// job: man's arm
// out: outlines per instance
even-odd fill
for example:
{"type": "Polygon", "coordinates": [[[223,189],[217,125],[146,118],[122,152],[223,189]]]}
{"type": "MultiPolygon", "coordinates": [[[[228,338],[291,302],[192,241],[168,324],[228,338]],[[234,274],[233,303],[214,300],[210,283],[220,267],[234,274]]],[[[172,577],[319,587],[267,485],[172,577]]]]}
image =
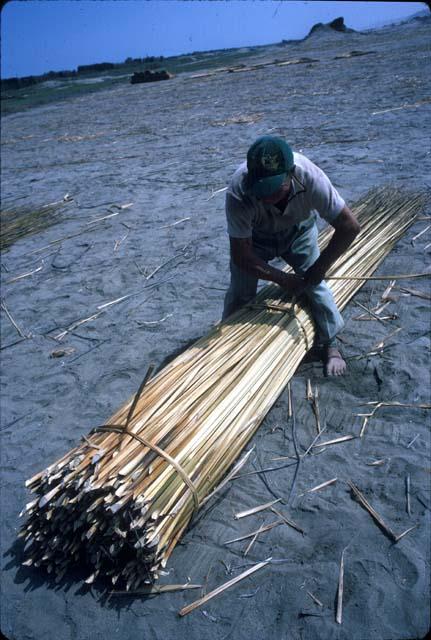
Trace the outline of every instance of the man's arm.
{"type": "Polygon", "coordinates": [[[305,281],[307,285],[317,285],[324,279],[327,272],[332,265],[347,249],[352,243],[360,231],[360,225],[353,213],[347,206],[345,206],[332,224],[335,231],[328,245],[322,252],[320,256],[312,266],[307,271],[304,276],[305,281]]]}
{"type": "Polygon", "coordinates": [[[251,238],[234,238],[230,237],[230,243],[232,259],[236,266],[250,274],[260,279],[270,281],[276,283],[284,290],[291,295],[296,296],[304,289],[304,283],[303,279],[295,275],[286,273],[269,265],[255,254],[251,238]]]}

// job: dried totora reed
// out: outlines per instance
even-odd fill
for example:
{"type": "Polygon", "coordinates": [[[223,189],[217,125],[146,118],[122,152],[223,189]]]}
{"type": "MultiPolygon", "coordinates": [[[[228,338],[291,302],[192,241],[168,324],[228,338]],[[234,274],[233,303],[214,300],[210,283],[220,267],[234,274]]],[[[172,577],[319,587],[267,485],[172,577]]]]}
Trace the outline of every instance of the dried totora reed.
{"type": "MultiPolygon", "coordinates": [[[[25,563],[48,568],[60,580],[69,567],[78,562],[89,567],[89,584],[99,576],[108,577],[118,589],[136,590],[155,581],[194,515],[235,462],[290,379],[313,342],[315,333],[312,318],[303,302],[287,305],[288,299],[275,284],[262,289],[256,299],[257,308],[243,308],[198,341],[155,375],[146,385],[131,412],[134,397],[123,406],[101,427],[94,429],[84,441],[26,483],[36,497],[26,508],[26,520],[20,534],[25,539],[25,563]],[[276,305],[276,311],[265,305],[276,305]]],[[[388,189],[372,191],[354,207],[363,229],[351,248],[332,266],[329,282],[341,310],[376,269],[398,240],[414,221],[424,202],[423,197],[388,189]]],[[[321,233],[320,243],[323,248],[330,241],[331,230],[321,233]]]]}

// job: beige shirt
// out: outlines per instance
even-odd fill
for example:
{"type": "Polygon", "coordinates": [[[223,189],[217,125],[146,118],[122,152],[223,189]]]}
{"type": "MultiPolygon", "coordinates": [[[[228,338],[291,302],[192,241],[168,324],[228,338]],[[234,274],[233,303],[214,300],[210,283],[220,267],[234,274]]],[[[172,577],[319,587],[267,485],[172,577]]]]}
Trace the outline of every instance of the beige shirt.
{"type": "Polygon", "coordinates": [[[266,234],[273,234],[287,230],[296,225],[318,215],[330,223],[334,221],[345,206],[345,202],[323,171],[302,154],[294,153],[295,170],[286,207],[282,213],[275,205],[266,204],[248,192],[246,184],[247,174],[247,166],[245,162],[240,165],[232,177],[227,190],[226,205],[227,229],[230,237],[237,238],[250,238],[254,229],[266,234]]]}

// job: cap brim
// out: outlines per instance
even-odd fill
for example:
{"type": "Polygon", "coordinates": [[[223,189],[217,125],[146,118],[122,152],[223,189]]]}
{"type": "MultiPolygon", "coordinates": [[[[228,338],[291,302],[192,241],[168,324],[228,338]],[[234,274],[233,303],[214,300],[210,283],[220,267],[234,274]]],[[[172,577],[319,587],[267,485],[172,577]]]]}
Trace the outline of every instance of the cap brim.
{"type": "Polygon", "coordinates": [[[257,197],[261,198],[270,196],[279,190],[285,179],[287,174],[284,173],[273,176],[262,178],[256,181],[250,188],[250,192],[257,197]]]}

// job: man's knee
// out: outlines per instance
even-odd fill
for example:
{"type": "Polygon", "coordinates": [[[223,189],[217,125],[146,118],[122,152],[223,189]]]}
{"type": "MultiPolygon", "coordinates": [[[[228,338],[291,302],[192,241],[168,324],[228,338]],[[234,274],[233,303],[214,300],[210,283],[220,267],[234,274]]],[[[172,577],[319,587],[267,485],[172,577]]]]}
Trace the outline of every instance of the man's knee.
{"type": "Polygon", "coordinates": [[[240,296],[237,292],[237,295],[230,287],[226,294],[224,304],[224,308],[222,318],[224,320],[231,315],[240,308],[245,305],[253,299],[256,293],[256,289],[254,292],[250,292],[246,296],[243,292],[240,296]]]}
{"type": "Polygon", "coordinates": [[[317,241],[318,233],[317,227],[314,223],[311,228],[309,227],[302,231],[300,233],[294,240],[286,254],[282,256],[293,268],[298,275],[303,275],[314,262],[318,259],[320,252],[317,241]]]}
{"type": "Polygon", "coordinates": [[[230,265],[231,279],[230,286],[225,295],[224,308],[222,319],[225,319],[241,307],[246,304],[255,297],[257,290],[258,279],[248,274],[235,265],[232,259],[230,265]]]}
{"type": "Polygon", "coordinates": [[[231,280],[229,290],[232,297],[236,299],[242,300],[245,302],[256,296],[258,279],[241,269],[231,260],[230,268],[231,280]]]}

